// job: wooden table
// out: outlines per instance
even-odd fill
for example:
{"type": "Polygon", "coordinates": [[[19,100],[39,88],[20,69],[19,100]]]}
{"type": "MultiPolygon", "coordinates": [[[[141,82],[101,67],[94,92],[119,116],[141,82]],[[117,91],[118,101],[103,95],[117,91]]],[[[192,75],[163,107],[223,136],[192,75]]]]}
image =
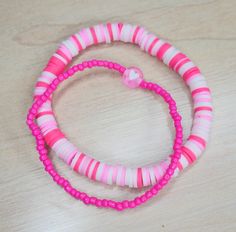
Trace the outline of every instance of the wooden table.
{"type": "MultiPolygon", "coordinates": [[[[0,4],[0,21],[1,25],[0,44],[1,48],[0,147],[0,202],[0,232],[41,231],[70,231],[143,231],[236,232],[236,123],[236,80],[235,76],[236,66],[236,1],[232,0],[219,1],[205,0],[158,1],[154,0],[144,1],[125,0],[113,1],[104,0],[70,1],[30,1],[2,0],[0,4]],[[161,194],[149,203],[136,209],[121,213],[85,206],[70,197],[47,176],[38,160],[34,142],[25,124],[25,116],[32,99],[32,92],[36,79],[50,56],[62,40],[83,27],[107,21],[120,21],[143,25],[150,31],[169,41],[186,54],[200,67],[212,91],[214,103],[214,123],[209,144],[205,153],[196,165],[185,171],[161,192],[161,194]]],[[[70,140],[79,146],[82,151],[106,162],[123,164],[131,166],[152,163],[165,157],[171,150],[173,130],[170,123],[170,119],[166,116],[167,108],[159,98],[143,91],[130,91],[121,84],[118,75],[109,71],[93,70],[77,75],[58,90],[54,98],[54,107],[60,126],[70,140]]],[[[134,65],[142,68],[146,79],[158,82],[172,93],[177,102],[183,121],[185,141],[190,131],[192,118],[191,103],[189,92],[179,77],[162,64],[133,46],[122,44],[114,44],[88,48],[75,62],[91,58],[113,59],[127,66],[134,65]]],[[[102,185],[91,181],[74,173],[62,162],[52,154],[53,160],[58,170],[71,180],[80,189],[101,197],[111,197],[115,199],[131,198],[137,195],[140,191],[102,185]]]]}

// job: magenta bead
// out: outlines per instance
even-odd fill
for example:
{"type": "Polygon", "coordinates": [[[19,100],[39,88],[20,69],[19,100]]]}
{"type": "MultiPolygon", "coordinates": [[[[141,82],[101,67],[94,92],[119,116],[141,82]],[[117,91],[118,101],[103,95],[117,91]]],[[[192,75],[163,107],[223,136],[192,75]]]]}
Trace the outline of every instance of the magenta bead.
{"type": "Polygon", "coordinates": [[[130,202],[129,200],[128,206],[129,204],[129,208],[135,208],[136,206],[135,202],[131,200],[130,202]]]}
{"type": "Polygon", "coordinates": [[[90,202],[90,198],[87,196],[83,198],[83,201],[87,206],[90,202]]]}
{"type": "Polygon", "coordinates": [[[103,199],[102,202],[102,206],[107,207],[108,205],[108,201],[105,199],[103,199]]]}
{"type": "Polygon", "coordinates": [[[122,202],[122,205],[124,209],[129,207],[129,203],[128,200],[126,200],[122,202]]]}
{"type": "Polygon", "coordinates": [[[138,197],[137,196],[134,200],[134,201],[136,205],[140,205],[142,202],[140,198],[138,197]]]}
{"type": "Polygon", "coordinates": [[[97,200],[97,198],[93,197],[90,198],[90,203],[93,204],[95,204],[97,200]]]}
{"type": "Polygon", "coordinates": [[[98,207],[102,207],[103,206],[102,201],[103,200],[97,199],[95,205],[98,207]]]}

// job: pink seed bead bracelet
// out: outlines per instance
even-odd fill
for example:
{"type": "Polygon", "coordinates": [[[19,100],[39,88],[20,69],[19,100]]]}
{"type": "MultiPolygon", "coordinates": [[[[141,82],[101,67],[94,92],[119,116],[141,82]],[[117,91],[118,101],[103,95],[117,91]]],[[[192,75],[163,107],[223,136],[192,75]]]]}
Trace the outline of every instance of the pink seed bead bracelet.
{"type": "MultiPolygon", "coordinates": [[[[144,51],[160,60],[181,76],[190,89],[193,102],[193,122],[191,132],[186,142],[181,149],[181,157],[174,175],[177,176],[179,172],[194,162],[205,150],[209,135],[212,118],[212,103],[210,91],[203,76],[198,68],[189,58],[167,42],[157,37],[143,28],[139,26],[121,23],[108,23],[97,25],[83,29],[70,37],[60,45],[47,64],[37,82],[34,93],[35,99],[42,95],[57,76],[64,71],[66,67],[74,57],[91,45],[97,45],[101,43],[110,43],[114,41],[120,41],[137,45],[144,51]]],[[[153,185],[158,182],[165,172],[170,161],[169,157],[160,163],[143,167],[132,168],[128,168],[121,165],[111,165],[100,162],[83,153],[66,138],[59,128],[53,112],[50,97],[46,103],[41,106],[37,115],[37,123],[47,143],[52,150],[76,171],[94,180],[100,181],[107,184],[116,184],[121,186],[138,187],[153,185]]]]}
{"type": "MultiPolygon", "coordinates": [[[[127,69],[117,63],[101,60],[90,60],[74,66],[62,74],[59,75],[48,85],[43,94],[36,98],[28,112],[27,119],[27,124],[36,140],[36,147],[39,153],[40,159],[45,167],[45,169],[57,184],[64,188],[66,192],[75,198],[80,200],[87,204],[93,205],[100,207],[111,208],[120,211],[129,208],[133,208],[142,204],[154,196],[168,183],[177,167],[177,165],[181,156],[181,149],[183,136],[182,131],[181,118],[177,111],[176,103],[168,92],[158,85],[144,80],[140,70],[136,68],[131,68],[127,69]],[[48,100],[59,84],[73,75],[75,72],[82,71],[87,68],[92,68],[95,67],[102,67],[118,71],[123,75],[123,83],[131,88],[140,88],[149,90],[161,96],[169,106],[169,111],[174,123],[175,129],[175,138],[173,148],[173,153],[170,157],[170,162],[158,183],[155,183],[148,191],[132,200],[117,201],[105,199],[100,199],[75,189],[70,183],[70,182],[56,172],[51,161],[48,157],[45,140],[56,140],[55,139],[53,134],[52,137],[45,139],[39,126],[35,122],[39,110],[48,100]]],[[[71,162],[76,159],[74,155],[71,162]]],[[[77,166],[78,159],[75,164],[77,166]]],[[[138,182],[142,180],[139,178],[138,182]]]]}
{"type": "MultiPolygon", "coordinates": [[[[114,166],[104,163],[82,153],[75,149],[71,152],[71,148],[64,140],[65,135],[56,129],[46,134],[44,138],[49,147],[56,151],[60,158],[70,165],[73,169],[75,171],[83,175],[88,177],[93,180],[97,180],[102,182],[111,184],[115,183],[120,186],[139,187],[139,188],[150,185],[151,180],[152,185],[158,182],[162,176],[169,164],[166,160],[160,163],[161,170],[158,166],[157,168],[149,170],[148,171],[149,167],[145,167],[134,169],[125,167],[120,165],[114,166]],[[132,175],[133,172],[137,172],[137,175],[132,175]],[[135,177],[132,179],[130,178],[135,177]]],[[[140,69],[133,67],[126,69],[122,66],[116,63],[114,64],[111,62],[99,60],[93,60],[92,65],[96,65],[99,67],[101,66],[113,68],[115,65],[116,70],[120,69],[120,71],[123,75],[123,83],[130,88],[137,88],[143,78],[143,75],[140,69]]],[[[83,62],[84,67],[88,67],[91,68],[91,62],[87,62],[83,62]]],[[[43,133],[46,128],[41,128],[43,133]]],[[[38,113],[36,117],[40,116],[38,113]]],[[[181,146],[176,144],[175,144],[175,146],[181,146]]],[[[173,101],[172,104],[176,104],[173,101]]]]}

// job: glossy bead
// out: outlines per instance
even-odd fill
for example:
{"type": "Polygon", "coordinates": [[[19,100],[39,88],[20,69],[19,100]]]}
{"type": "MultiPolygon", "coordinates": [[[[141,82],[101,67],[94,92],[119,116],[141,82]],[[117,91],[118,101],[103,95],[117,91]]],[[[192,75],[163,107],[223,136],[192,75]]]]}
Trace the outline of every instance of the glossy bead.
{"type": "Polygon", "coordinates": [[[61,177],[58,182],[59,185],[63,186],[65,179],[61,177]]]}
{"type": "Polygon", "coordinates": [[[66,179],[63,184],[64,188],[65,187],[69,185],[69,183],[66,179]]]}
{"type": "Polygon", "coordinates": [[[56,170],[51,169],[49,172],[49,174],[53,177],[57,175],[55,171],[56,170]]]}
{"type": "Polygon", "coordinates": [[[62,75],[64,75],[64,79],[68,79],[69,75],[70,74],[66,72],[62,75]]]}
{"type": "Polygon", "coordinates": [[[143,74],[141,70],[135,67],[131,67],[127,69],[126,69],[124,73],[123,74],[122,80],[123,78],[123,83],[130,88],[135,88],[139,87],[140,84],[143,79],[143,74]]]}
{"type": "Polygon", "coordinates": [[[122,201],[123,208],[128,208],[129,207],[129,203],[128,200],[123,200],[125,201],[122,201]]]}
{"type": "Polygon", "coordinates": [[[136,197],[134,200],[134,201],[136,205],[140,205],[142,202],[140,198],[141,197],[136,197]]]}
{"type": "Polygon", "coordinates": [[[102,206],[107,207],[108,205],[108,201],[105,199],[103,199],[102,202],[102,206]]]}
{"type": "MultiPolygon", "coordinates": [[[[59,80],[57,79],[58,78],[54,79],[52,83],[56,86],[59,84],[59,80]]],[[[65,76],[65,72],[63,75],[65,76]]]]}
{"type": "Polygon", "coordinates": [[[119,69],[120,74],[121,73],[124,73],[126,69],[126,68],[121,66],[119,69]]]}
{"type": "Polygon", "coordinates": [[[72,188],[70,193],[74,198],[76,195],[76,190],[73,188],[72,188]]]}
{"type": "Polygon", "coordinates": [[[86,196],[83,198],[83,202],[87,205],[90,203],[90,200],[88,196],[86,196]]]}
{"type": "Polygon", "coordinates": [[[93,204],[95,204],[97,200],[97,198],[93,197],[90,198],[90,203],[93,204]]]}
{"type": "Polygon", "coordinates": [[[164,176],[164,178],[167,182],[170,178],[170,175],[166,173],[164,176]]]}
{"type": "MultiPolygon", "coordinates": [[[[67,192],[70,193],[72,189],[73,188],[69,185],[65,186],[67,187],[64,187],[67,192]]],[[[58,180],[58,182],[59,182],[59,181],[58,180]]]]}
{"type": "Polygon", "coordinates": [[[129,208],[135,208],[136,206],[135,202],[133,201],[129,201],[128,206],[129,204],[129,208]]]}
{"type": "Polygon", "coordinates": [[[79,64],[78,67],[79,70],[82,71],[84,69],[82,64],[79,64]]]}
{"type": "Polygon", "coordinates": [[[123,207],[121,203],[117,203],[116,206],[116,210],[120,211],[123,210],[123,207]]]}
{"type": "Polygon", "coordinates": [[[64,75],[60,74],[58,77],[59,80],[62,81],[64,80],[64,75]]]}
{"type": "Polygon", "coordinates": [[[147,201],[147,199],[146,195],[142,195],[141,198],[141,200],[143,203],[147,201]]]}
{"type": "Polygon", "coordinates": [[[155,189],[154,187],[150,190],[151,192],[154,196],[157,195],[158,192],[157,189],[155,189]]]}
{"type": "Polygon", "coordinates": [[[102,207],[102,201],[99,199],[97,199],[95,205],[98,207],[102,207]]]}
{"type": "Polygon", "coordinates": [[[147,198],[148,199],[152,197],[153,196],[151,192],[151,191],[148,190],[145,194],[145,195],[147,198]]]}
{"type": "Polygon", "coordinates": [[[80,199],[82,200],[88,195],[86,193],[82,192],[80,194],[80,199]]]}
{"type": "Polygon", "coordinates": [[[88,63],[89,62],[86,61],[82,62],[83,67],[86,67],[84,68],[88,67],[88,63]]]}
{"type": "Polygon", "coordinates": [[[78,191],[77,190],[75,195],[76,199],[80,199],[80,192],[78,191]]]}
{"type": "Polygon", "coordinates": [[[97,60],[92,60],[92,64],[95,66],[97,66],[97,62],[98,64],[97,60]]]}
{"type": "Polygon", "coordinates": [[[76,66],[73,66],[73,71],[76,72],[79,70],[78,66],[74,65],[76,66]]]}
{"type": "Polygon", "coordinates": [[[112,208],[116,207],[115,206],[115,202],[111,200],[108,201],[108,206],[112,208]]]}
{"type": "Polygon", "coordinates": [[[114,63],[110,62],[109,61],[108,66],[111,70],[113,68],[113,64],[114,63]]]}

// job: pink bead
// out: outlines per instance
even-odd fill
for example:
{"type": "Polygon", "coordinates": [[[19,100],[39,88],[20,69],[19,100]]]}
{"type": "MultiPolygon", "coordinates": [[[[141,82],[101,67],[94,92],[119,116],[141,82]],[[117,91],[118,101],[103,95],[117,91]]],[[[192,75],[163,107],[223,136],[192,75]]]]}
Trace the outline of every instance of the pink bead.
{"type": "Polygon", "coordinates": [[[140,205],[142,202],[140,198],[138,197],[137,196],[134,200],[134,201],[136,205],[140,205]]]}
{"type": "Polygon", "coordinates": [[[123,208],[128,208],[129,207],[129,203],[128,200],[124,200],[126,201],[122,201],[123,208]]]}
{"type": "Polygon", "coordinates": [[[116,206],[114,201],[110,200],[108,202],[108,206],[112,208],[116,208],[114,207],[116,206]]]}
{"type": "Polygon", "coordinates": [[[79,64],[78,67],[79,71],[82,71],[84,69],[82,64],[79,64]]]}
{"type": "Polygon", "coordinates": [[[158,192],[155,188],[153,188],[150,190],[153,195],[155,196],[158,192]]]}
{"type": "Polygon", "coordinates": [[[135,88],[139,87],[140,84],[143,79],[143,74],[141,70],[135,67],[131,67],[127,69],[126,69],[124,73],[123,74],[123,83],[129,87],[130,88],[135,88]]]}
{"type": "Polygon", "coordinates": [[[69,185],[69,183],[66,179],[63,184],[63,187],[65,187],[69,185]]]}
{"type": "Polygon", "coordinates": [[[170,181],[171,176],[170,175],[166,173],[164,176],[164,179],[168,181],[169,179],[170,181]]]}
{"type": "Polygon", "coordinates": [[[170,167],[167,171],[167,172],[170,176],[173,175],[174,172],[170,167]]]}
{"type": "Polygon", "coordinates": [[[88,63],[89,62],[86,61],[82,62],[83,67],[88,67],[88,63]]]}
{"type": "Polygon", "coordinates": [[[121,73],[124,73],[126,69],[124,67],[120,67],[119,70],[121,73]]]}
{"type": "Polygon", "coordinates": [[[111,70],[113,67],[113,62],[109,62],[108,65],[108,66],[111,70]]]}
{"type": "Polygon", "coordinates": [[[39,157],[41,161],[43,161],[47,159],[47,156],[46,155],[42,155],[39,157]]]}
{"type": "Polygon", "coordinates": [[[60,178],[59,175],[55,175],[53,178],[56,183],[59,179],[60,178]]]}
{"type": "Polygon", "coordinates": [[[93,67],[93,65],[91,61],[88,62],[88,67],[91,68],[93,67]]]}
{"type": "Polygon", "coordinates": [[[65,179],[61,177],[58,182],[62,187],[63,185],[65,180],[63,180],[65,179]]]}
{"type": "Polygon", "coordinates": [[[141,198],[141,200],[143,203],[147,201],[147,199],[146,195],[142,195],[141,198]]]}
{"type": "Polygon", "coordinates": [[[135,202],[133,201],[129,201],[129,203],[128,203],[130,208],[135,208],[136,206],[135,202]]]}
{"type": "Polygon", "coordinates": [[[80,192],[80,199],[82,200],[88,195],[82,192],[81,194],[80,192]]]}
{"type": "Polygon", "coordinates": [[[77,190],[75,195],[76,199],[80,199],[80,192],[78,191],[77,190]]]}
{"type": "Polygon", "coordinates": [[[148,190],[145,194],[148,199],[152,197],[153,196],[151,192],[151,191],[148,190]]]}
{"type": "Polygon", "coordinates": [[[93,197],[91,197],[90,200],[91,204],[95,204],[97,200],[97,198],[93,197]]]}
{"type": "MultiPolygon", "coordinates": [[[[64,79],[67,79],[69,76],[70,75],[66,72],[62,75],[64,75],[64,79]]],[[[54,84],[55,84],[55,83],[54,82],[54,84]]]]}
{"type": "Polygon", "coordinates": [[[79,70],[78,66],[73,66],[73,71],[76,72],[79,70]]]}
{"type": "Polygon", "coordinates": [[[93,60],[92,63],[94,66],[97,66],[97,60],[93,60]]]}
{"type": "Polygon", "coordinates": [[[98,207],[102,207],[103,203],[102,205],[102,200],[98,199],[97,198],[95,205],[98,207]]]}
{"type": "MultiPolygon", "coordinates": [[[[59,80],[58,79],[54,79],[53,82],[53,83],[56,87],[59,83],[59,80]]],[[[65,76],[65,72],[63,75],[65,76]]]]}
{"type": "Polygon", "coordinates": [[[90,200],[88,196],[87,196],[83,198],[83,201],[87,206],[90,202],[90,200]]]}
{"type": "Polygon", "coordinates": [[[123,207],[121,203],[117,203],[116,206],[116,210],[120,211],[123,210],[123,207]]]}
{"type": "Polygon", "coordinates": [[[76,195],[76,190],[73,188],[72,188],[70,194],[71,192],[71,194],[74,198],[76,195]]]}
{"type": "Polygon", "coordinates": [[[49,174],[53,177],[57,175],[55,171],[55,169],[54,171],[53,169],[49,171],[49,174]]]}
{"type": "Polygon", "coordinates": [[[108,201],[105,199],[103,199],[102,202],[102,206],[107,207],[108,205],[108,201]]]}
{"type": "Polygon", "coordinates": [[[62,81],[64,80],[64,75],[60,74],[58,77],[59,80],[62,81]]]}

